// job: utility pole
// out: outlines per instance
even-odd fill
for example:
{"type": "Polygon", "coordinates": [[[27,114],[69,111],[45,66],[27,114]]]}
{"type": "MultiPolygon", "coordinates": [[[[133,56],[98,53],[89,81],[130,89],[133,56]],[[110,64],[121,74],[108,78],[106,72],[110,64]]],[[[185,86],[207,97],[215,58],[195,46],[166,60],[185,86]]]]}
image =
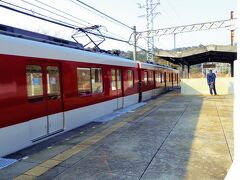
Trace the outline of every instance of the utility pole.
{"type": "Polygon", "coordinates": [[[174,35],[174,49],[176,49],[176,33],[172,34],[174,35]]]}
{"type": "Polygon", "coordinates": [[[137,59],[137,52],[136,48],[137,44],[136,37],[136,26],[133,26],[133,60],[136,61],[137,59]]]}
{"type": "Polygon", "coordinates": [[[147,60],[153,62],[154,60],[153,53],[154,55],[154,37],[151,32],[154,30],[154,21],[153,21],[156,16],[157,15],[161,13],[157,12],[154,12],[156,9],[160,4],[160,0],[146,0],[146,4],[144,5],[139,4],[139,8],[145,8],[146,12],[146,14],[139,17],[146,17],[147,22],[146,26],[147,30],[147,38],[146,36],[147,42],[147,51],[148,49],[147,56],[147,60]]]}
{"type": "MultiPolygon", "coordinates": [[[[234,19],[234,11],[231,11],[230,14],[231,26],[230,24],[231,39],[231,46],[234,46],[234,32],[235,28],[234,19]]],[[[232,62],[230,63],[231,69],[231,77],[234,77],[234,62],[232,62]]]]}
{"type": "MultiPolygon", "coordinates": [[[[234,34],[233,23],[230,25],[232,26],[230,31],[231,33],[231,46],[234,46],[234,34]]],[[[231,11],[230,14],[230,18],[232,22],[234,18],[234,11],[231,11]]]]}

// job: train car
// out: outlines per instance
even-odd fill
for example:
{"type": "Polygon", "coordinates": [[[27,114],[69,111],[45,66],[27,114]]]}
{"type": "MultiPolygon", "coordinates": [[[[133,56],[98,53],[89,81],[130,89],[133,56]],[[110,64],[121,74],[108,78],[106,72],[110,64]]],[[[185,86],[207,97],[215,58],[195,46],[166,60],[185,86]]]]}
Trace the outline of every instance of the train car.
{"type": "Polygon", "coordinates": [[[0,26],[0,142],[1,146],[0,151],[0,157],[4,156],[59,134],[91,122],[118,109],[126,107],[151,98],[168,89],[166,81],[167,73],[173,72],[178,73],[174,70],[149,63],[142,63],[107,54],[95,53],[74,47],[74,44],[64,40],[50,41],[53,37],[48,37],[42,40],[43,35],[5,26],[0,26]]]}

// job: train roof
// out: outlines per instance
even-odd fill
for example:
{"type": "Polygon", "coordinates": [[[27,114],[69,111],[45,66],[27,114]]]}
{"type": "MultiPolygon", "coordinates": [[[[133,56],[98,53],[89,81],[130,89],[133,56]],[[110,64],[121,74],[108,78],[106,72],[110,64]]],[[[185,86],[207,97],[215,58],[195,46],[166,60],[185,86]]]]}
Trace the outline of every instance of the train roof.
{"type": "Polygon", "coordinates": [[[171,68],[167,66],[152,62],[141,62],[141,68],[146,69],[156,69],[160,68],[165,70],[178,71],[178,70],[171,68]]]}
{"type": "Polygon", "coordinates": [[[42,40],[42,41],[38,40],[41,38],[29,38],[29,36],[23,35],[18,36],[15,32],[6,33],[6,31],[1,31],[0,34],[0,49],[0,54],[14,55],[19,56],[26,56],[31,57],[51,59],[60,60],[70,61],[83,62],[91,63],[106,64],[119,66],[136,67],[138,62],[127,59],[112,55],[109,55],[101,53],[95,53],[84,50],[80,48],[73,48],[70,46],[62,45],[61,44],[42,40]]]}
{"type": "Polygon", "coordinates": [[[82,62],[104,64],[131,67],[138,67],[137,63],[141,63],[141,67],[145,69],[154,69],[161,68],[165,69],[174,70],[174,69],[150,62],[147,63],[143,62],[139,62],[131,60],[114,55],[107,54],[101,53],[96,53],[85,50],[82,45],[74,42],[65,40],[50,36],[45,35],[8,26],[0,24],[0,43],[4,45],[0,45],[0,54],[4,54],[42,58],[60,60],[73,61],[82,62]]]}
{"type": "Polygon", "coordinates": [[[82,44],[67,40],[51,36],[43,34],[30,31],[14,27],[1,24],[0,25],[0,33],[3,34],[15,37],[37,41],[45,43],[53,44],[63,46],[79,49],[84,49],[83,45],[82,44]]]}

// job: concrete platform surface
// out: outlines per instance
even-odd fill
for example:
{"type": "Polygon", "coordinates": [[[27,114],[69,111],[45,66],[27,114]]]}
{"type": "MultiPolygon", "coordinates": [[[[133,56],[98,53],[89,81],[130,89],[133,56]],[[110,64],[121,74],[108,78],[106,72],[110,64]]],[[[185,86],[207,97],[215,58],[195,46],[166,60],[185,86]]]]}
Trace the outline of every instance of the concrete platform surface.
{"type": "Polygon", "coordinates": [[[233,153],[233,96],[186,96],[180,95],[176,90],[167,94],[162,95],[153,100],[149,101],[146,105],[135,110],[117,117],[111,121],[107,122],[95,122],[55,137],[31,147],[8,156],[8,158],[15,158],[20,160],[18,162],[4,169],[0,170],[0,180],[17,179],[40,179],[95,180],[125,179],[128,180],[171,180],[192,179],[197,180],[224,179],[232,163],[233,153]]]}

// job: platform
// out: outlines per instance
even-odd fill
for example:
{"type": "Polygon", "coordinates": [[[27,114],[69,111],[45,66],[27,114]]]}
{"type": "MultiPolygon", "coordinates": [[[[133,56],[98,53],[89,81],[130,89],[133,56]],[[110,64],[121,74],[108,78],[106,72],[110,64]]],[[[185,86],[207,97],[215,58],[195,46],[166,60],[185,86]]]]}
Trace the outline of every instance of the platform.
{"type": "Polygon", "coordinates": [[[148,102],[143,106],[137,109],[118,116],[112,120],[107,122],[95,122],[55,137],[31,147],[8,156],[7,158],[18,159],[19,161],[10,166],[0,170],[0,179],[20,179],[24,180],[29,179],[66,179],[71,180],[79,179],[83,180],[96,179],[122,179],[137,180],[141,179],[148,180],[155,180],[200,179],[224,179],[232,163],[233,153],[233,97],[229,95],[213,96],[184,96],[179,94],[178,91],[172,91],[148,102]]]}

